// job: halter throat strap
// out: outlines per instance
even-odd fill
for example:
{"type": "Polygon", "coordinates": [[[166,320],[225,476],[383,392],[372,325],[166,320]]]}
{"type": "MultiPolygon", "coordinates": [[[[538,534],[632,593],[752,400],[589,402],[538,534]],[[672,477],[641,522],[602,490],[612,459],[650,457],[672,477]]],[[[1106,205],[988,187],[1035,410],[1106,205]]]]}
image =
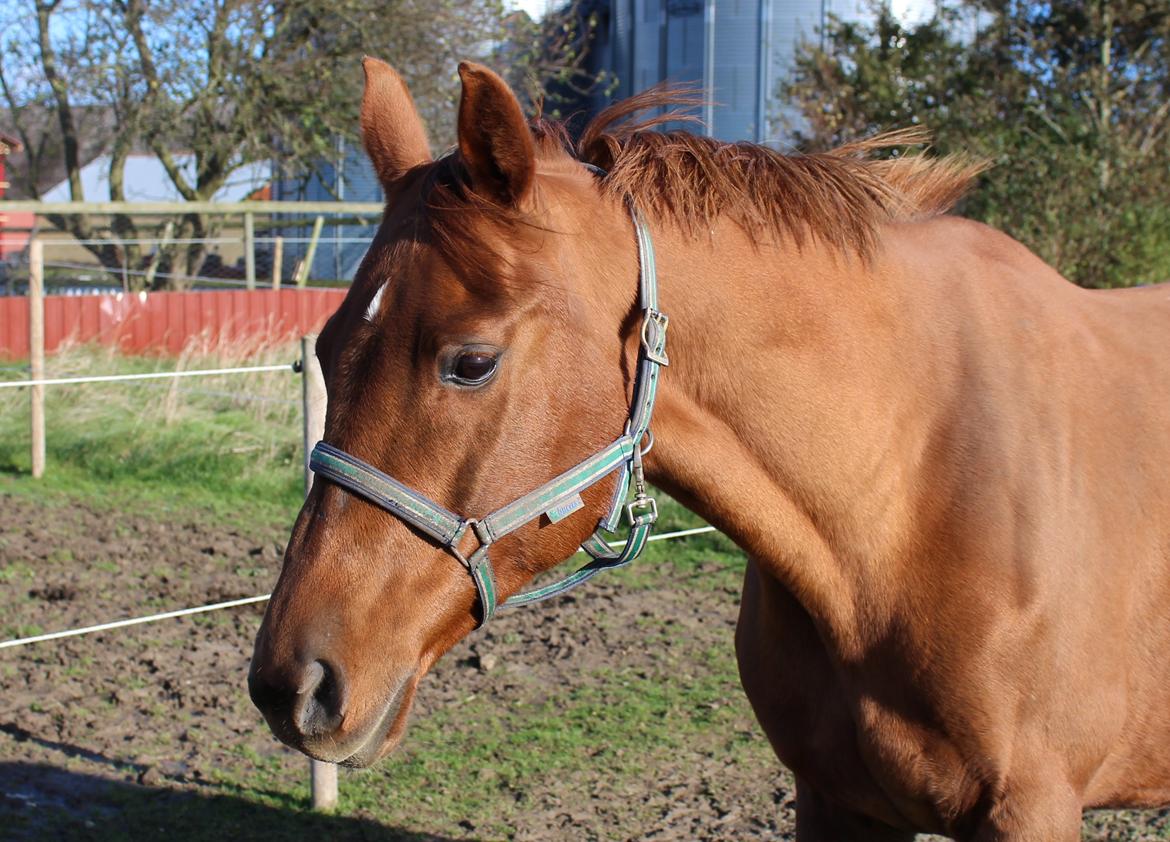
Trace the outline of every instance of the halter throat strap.
{"type": "Polygon", "coordinates": [[[311,453],[310,466],[315,473],[399,518],[443,547],[467,569],[477,590],[480,611],[479,626],[485,624],[499,608],[509,608],[541,601],[566,592],[602,570],[627,564],[642,552],[657,516],[657,503],[647,492],[641,460],[654,441],[649,431],[661,368],[669,364],[665,348],[668,317],[658,310],[657,279],[653,245],[648,227],[636,207],[630,211],[637,238],[640,307],[642,312],[638,365],[629,417],[622,434],[612,443],[545,484],[480,519],[461,517],[364,461],[322,440],[311,453]],[[593,560],[557,583],[512,596],[502,606],[498,602],[495,576],[488,553],[493,543],[545,514],[554,523],[581,507],[579,494],[617,471],[621,471],[608,509],[594,533],[581,546],[593,560]],[[624,545],[611,545],[603,533],[614,531],[625,517],[630,531],[624,545]],[[632,486],[634,497],[626,502],[632,486]]]}

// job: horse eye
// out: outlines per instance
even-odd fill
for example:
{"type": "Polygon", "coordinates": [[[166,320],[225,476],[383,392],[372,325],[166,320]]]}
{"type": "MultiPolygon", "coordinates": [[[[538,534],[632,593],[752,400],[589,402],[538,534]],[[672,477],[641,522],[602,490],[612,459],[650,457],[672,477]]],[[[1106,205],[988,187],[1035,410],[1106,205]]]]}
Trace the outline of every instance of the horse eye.
{"type": "Polygon", "coordinates": [[[489,381],[496,371],[498,359],[494,351],[482,348],[461,349],[454,355],[449,364],[448,370],[444,379],[466,386],[480,386],[489,381]]]}

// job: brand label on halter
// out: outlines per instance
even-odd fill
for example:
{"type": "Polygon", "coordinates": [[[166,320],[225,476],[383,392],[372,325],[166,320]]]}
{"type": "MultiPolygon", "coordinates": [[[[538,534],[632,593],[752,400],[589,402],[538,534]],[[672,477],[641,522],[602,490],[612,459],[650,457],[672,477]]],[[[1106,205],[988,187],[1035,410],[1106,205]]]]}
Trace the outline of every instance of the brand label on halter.
{"type": "Polygon", "coordinates": [[[567,500],[545,512],[550,522],[555,524],[582,508],[584,504],[580,494],[576,494],[567,500]]]}

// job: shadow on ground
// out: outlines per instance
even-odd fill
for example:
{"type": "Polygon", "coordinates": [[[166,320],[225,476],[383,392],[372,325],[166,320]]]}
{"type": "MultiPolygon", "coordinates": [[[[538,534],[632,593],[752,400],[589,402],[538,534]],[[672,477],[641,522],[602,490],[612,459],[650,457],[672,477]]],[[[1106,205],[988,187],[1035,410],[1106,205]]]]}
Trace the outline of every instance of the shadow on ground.
{"type": "Polygon", "coordinates": [[[317,814],[289,805],[268,806],[229,795],[165,789],[119,782],[40,764],[8,762],[0,764],[0,838],[11,840],[135,840],[176,839],[213,842],[256,840],[284,842],[309,838],[377,842],[445,842],[444,838],[381,825],[368,819],[317,814]]]}

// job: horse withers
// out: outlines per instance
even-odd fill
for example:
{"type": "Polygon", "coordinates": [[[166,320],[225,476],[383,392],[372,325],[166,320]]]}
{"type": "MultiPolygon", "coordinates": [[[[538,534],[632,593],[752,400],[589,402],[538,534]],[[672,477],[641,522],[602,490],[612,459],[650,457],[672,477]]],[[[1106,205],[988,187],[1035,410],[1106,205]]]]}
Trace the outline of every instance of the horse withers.
{"type": "Polygon", "coordinates": [[[601,113],[572,148],[557,124],[526,121],[510,89],[485,67],[463,64],[457,150],[435,160],[407,88],[390,67],[368,59],[361,119],[365,144],[388,198],[383,221],[345,301],[323,330],[317,346],[329,393],[324,457],[334,456],[301,509],[255,648],[249,682],[253,698],[280,739],[319,759],[371,765],[400,742],[418,682],[436,660],[535,576],[570,556],[611,509],[622,469],[580,487],[580,511],[553,518],[471,521],[464,516],[499,512],[613,446],[653,482],[730,536],[749,556],[736,644],[742,683],[767,737],[796,778],[799,840],[900,840],[924,830],[972,840],[1077,840],[1085,807],[1160,805],[1170,800],[1170,287],[1099,293],[1077,288],[1005,234],[944,214],[980,171],[977,162],[913,156],[871,161],[866,154],[907,137],[880,138],[825,154],[798,156],[620,121],[640,110],[669,104],[670,95],[650,92],[601,113]],[[627,442],[647,341],[641,258],[631,206],[651,233],[671,343],[653,411],[654,448],[627,442]]]}

